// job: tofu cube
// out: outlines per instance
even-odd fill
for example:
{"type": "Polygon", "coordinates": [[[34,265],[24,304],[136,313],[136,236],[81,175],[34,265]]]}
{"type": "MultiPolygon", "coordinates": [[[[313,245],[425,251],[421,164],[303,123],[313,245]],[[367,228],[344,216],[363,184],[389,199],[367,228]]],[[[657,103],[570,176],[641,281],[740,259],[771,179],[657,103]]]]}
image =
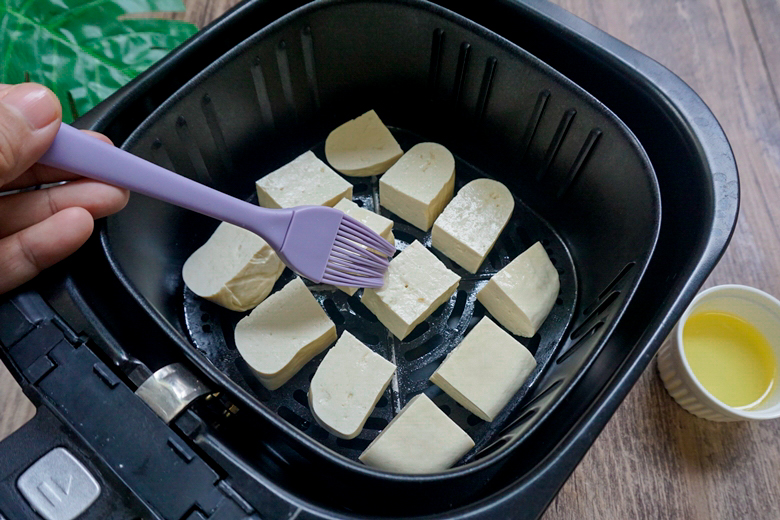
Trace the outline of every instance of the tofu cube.
{"type": "Polygon", "coordinates": [[[379,180],[380,205],[422,230],[427,232],[433,223],[453,196],[455,176],[455,164],[454,157],[444,146],[434,143],[420,143],[409,150],[379,180]]]}
{"type": "Polygon", "coordinates": [[[364,289],[361,301],[395,336],[402,340],[419,324],[454,293],[461,278],[451,271],[418,241],[415,241],[390,262],[383,287],[376,289],[364,289]]]}
{"type": "MultiPolygon", "coordinates": [[[[393,221],[383,216],[358,206],[357,204],[348,199],[342,199],[333,207],[340,210],[364,224],[384,238],[394,245],[395,241],[392,231],[393,225],[393,221]]],[[[359,289],[355,287],[343,287],[339,286],[337,287],[351,296],[359,289]]]]}
{"type": "Polygon", "coordinates": [[[446,358],[429,379],[464,407],[483,420],[491,423],[521,387],[537,365],[533,356],[526,348],[487,317],[484,317],[446,358]]]}
{"type": "Polygon", "coordinates": [[[256,181],[256,186],[259,205],[268,208],[287,208],[304,205],[334,206],[340,199],[352,197],[352,185],[335,172],[312,152],[307,151],[286,165],[268,174],[256,181]]]}
{"type": "Polygon", "coordinates": [[[475,273],[483,262],[508,222],[514,208],[514,200],[509,190],[500,182],[484,178],[472,181],[462,188],[434,222],[432,233],[432,245],[470,273],[475,273]]]}
{"type": "Polygon", "coordinates": [[[402,156],[402,150],[393,136],[373,109],[364,114],[339,126],[328,135],[325,144],[325,152],[326,158],[333,168],[345,175],[359,177],[369,176],[382,174],[402,156]]]}
{"type": "Polygon", "coordinates": [[[265,299],[284,270],[285,266],[272,248],[261,238],[255,234],[237,226],[223,222],[217,228],[210,238],[187,259],[182,268],[182,277],[187,286],[197,295],[232,310],[243,311],[253,308],[265,299]]]}
{"type": "Polygon", "coordinates": [[[450,468],[474,446],[473,440],[423,393],[411,399],[408,403],[359,457],[360,461],[369,466],[395,473],[422,474],[439,472],[450,468]]]}
{"type": "Polygon", "coordinates": [[[302,366],[334,342],[337,337],[335,326],[300,278],[295,278],[279,291],[273,294],[253,310],[250,314],[239,321],[235,330],[235,343],[240,354],[263,385],[271,391],[280,387],[299,371],[302,366]]]}
{"type": "Polygon", "coordinates": [[[542,324],[553,307],[560,289],[559,275],[541,243],[537,242],[493,276],[477,295],[478,299],[499,323],[514,334],[525,337],[532,337],[542,324]]]}
{"type": "Polygon", "coordinates": [[[320,364],[311,382],[308,394],[309,405],[313,415],[318,423],[335,436],[345,439],[351,439],[359,435],[366,421],[390,382],[396,368],[395,365],[367,347],[346,330],[333,347],[329,350],[320,364]]]}

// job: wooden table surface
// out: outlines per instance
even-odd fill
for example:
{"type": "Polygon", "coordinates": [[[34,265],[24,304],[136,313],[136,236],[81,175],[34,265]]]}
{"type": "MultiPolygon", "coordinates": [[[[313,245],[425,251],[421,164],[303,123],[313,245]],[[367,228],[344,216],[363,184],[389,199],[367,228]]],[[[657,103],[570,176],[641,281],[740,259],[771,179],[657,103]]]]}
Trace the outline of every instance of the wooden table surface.
{"type": "MultiPolygon", "coordinates": [[[[738,226],[727,252],[705,285],[740,282],[780,297],[780,234],[773,223],[780,220],[780,0],[553,0],[557,4],[650,56],[676,73],[704,99],[722,125],[735,152],[741,179],[741,208],[738,226]]],[[[544,520],[583,519],[780,519],[780,420],[760,423],[710,423],[688,414],[667,395],[653,366],[647,370],[581,462],[544,515],[544,520]]],[[[0,364],[0,440],[33,415],[32,407],[0,364]]],[[[201,26],[233,4],[236,0],[190,1],[184,18],[201,26]]]]}

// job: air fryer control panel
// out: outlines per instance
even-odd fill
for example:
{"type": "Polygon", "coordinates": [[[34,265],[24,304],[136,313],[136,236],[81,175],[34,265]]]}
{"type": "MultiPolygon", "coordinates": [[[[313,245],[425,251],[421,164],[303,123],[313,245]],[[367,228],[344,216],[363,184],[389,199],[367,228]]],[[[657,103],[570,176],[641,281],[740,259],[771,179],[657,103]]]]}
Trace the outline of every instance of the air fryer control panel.
{"type": "Polygon", "coordinates": [[[89,346],[89,338],[76,335],[36,292],[25,292],[0,302],[0,359],[17,377],[25,392],[37,406],[36,416],[0,444],[0,518],[44,518],[48,520],[161,518],[178,520],[259,518],[253,507],[206,463],[175,430],[166,425],[89,346]]]}

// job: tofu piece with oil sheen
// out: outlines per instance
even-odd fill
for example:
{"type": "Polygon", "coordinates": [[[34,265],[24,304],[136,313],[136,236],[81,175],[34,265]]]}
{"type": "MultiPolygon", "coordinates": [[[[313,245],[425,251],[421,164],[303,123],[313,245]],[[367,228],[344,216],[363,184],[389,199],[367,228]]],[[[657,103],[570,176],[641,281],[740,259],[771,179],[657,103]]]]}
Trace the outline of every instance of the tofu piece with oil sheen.
{"type": "Polygon", "coordinates": [[[408,150],[379,180],[380,205],[422,230],[427,232],[435,220],[453,197],[455,177],[455,163],[453,155],[442,145],[435,143],[420,143],[408,150]]]}
{"type": "Polygon", "coordinates": [[[474,446],[473,440],[423,393],[411,399],[397,415],[359,456],[359,460],[368,466],[396,473],[418,474],[435,473],[449,469],[474,446]]]}
{"type": "Polygon", "coordinates": [[[560,288],[559,275],[541,243],[537,242],[493,276],[477,295],[478,299],[499,323],[514,334],[524,337],[533,337],[555,304],[560,288]]]}
{"type": "MultiPolygon", "coordinates": [[[[351,200],[346,199],[342,199],[333,207],[342,211],[348,215],[356,219],[367,226],[389,242],[395,245],[395,240],[392,232],[393,226],[393,221],[379,214],[361,207],[351,200]]],[[[359,289],[355,287],[346,287],[338,286],[338,288],[351,296],[359,289]]]]}
{"type": "Polygon", "coordinates": [[[359,435],[366,421],[389,384],[396,369],[395,365],[363,344],[348,331],[344,331],[338,341],[327,353],[314,374],[308,393],[309,406],[316,421],[324,428],[337,437],[345,439],[352,439],[359,435]]]}
{"type": "Polygon", "coordinates": [[[247,316],[238,321],[235,331],[235,344],[241,356],[245,360],[261,383],[271,391],[280,387],[299,371],[305,364],[333,343],[337,338],[335,326],[301,279],[296,277],[280,290],[270,296],[247,316]]]}
{"type": "Polygon", "coordinates": [[[419,242],[415,241],[390,262],[385,278],[385,285],[377,289],[364,289],[361,301],[396,337],[402,340],[420,323],[428,317],[456,291],[461,277],[451,271],[432,253],[419,242]]]}
{"type": "Polygon", "coordinates": [[[222,222],[207,241],[186,260],[182,269],[182,276],[185,283],[196,295],[229,309],[237,311],[246,311],[261,303],[270,293],[274,285],[284,270],[285,266],[274,250],[260,237],[249,231],[234,225],[222,222]]]}
{"type": "Polygon", "coordinates": [[[487,317],[483,317],[446,358],[429,379],[459,403],[477,416],[489,422],[493,421],[522,386],[537,364],[533,356],[524,346],[487,317]]]}
{"type": "Polygon", "coordinates": [[[508,222],[514,208],[514,198],[506,186],[495,180],[483,178],[472,181],[465,185],[445,208],[434,223],[432,231],[432,246],[472,274],[478,270],[508,222]]]}
{"type": "Polygon", "coordinates": [[[325,154],[327,160],[333,168],[347,176],[362,177],[382,174],[398,160],[403,154],[400,146],[373,109],[358,117],[344,123],[332,131],[325,140],[325,154]]]}
{"type": "Polygon", "coordinates": [[[340,199],[352,197],[352,185],[334,171],[311,151],[307,151],[289,163],[257,180],[256,185],[259,205],[268,208],[288,208],[297,206],[308,205],[334,206],[340,199]]]}

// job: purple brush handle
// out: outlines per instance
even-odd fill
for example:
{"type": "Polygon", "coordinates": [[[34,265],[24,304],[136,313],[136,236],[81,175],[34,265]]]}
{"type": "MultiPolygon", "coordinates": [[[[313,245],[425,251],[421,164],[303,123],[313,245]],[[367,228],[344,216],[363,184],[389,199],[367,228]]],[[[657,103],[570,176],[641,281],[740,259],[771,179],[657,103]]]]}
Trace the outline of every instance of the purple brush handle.
{"type": "Polygon", "coordinates": [[[289,210],[275,210],[262,208],[223,193],[170,171],[113,146],[63,123],[52,145],[38,162],[133,191],[243,227],[261,236],[277,251],[281,249],[293,212],[289,210]]]}

